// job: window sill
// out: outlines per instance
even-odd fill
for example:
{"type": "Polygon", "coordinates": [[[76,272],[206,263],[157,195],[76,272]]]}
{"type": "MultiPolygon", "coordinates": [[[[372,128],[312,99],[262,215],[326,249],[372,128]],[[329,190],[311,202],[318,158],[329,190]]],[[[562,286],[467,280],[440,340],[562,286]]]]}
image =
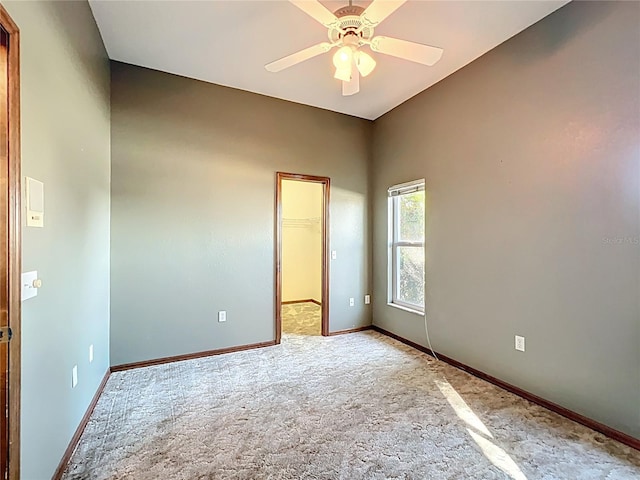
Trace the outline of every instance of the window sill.
{"type": "Polygon", "coordinates": [[[414,309],[400,305],[390,302],[388,302],[387,305],[394,308],[410,313],[412,313],[420,316],[424,316],[424,312],[414,309]]]}

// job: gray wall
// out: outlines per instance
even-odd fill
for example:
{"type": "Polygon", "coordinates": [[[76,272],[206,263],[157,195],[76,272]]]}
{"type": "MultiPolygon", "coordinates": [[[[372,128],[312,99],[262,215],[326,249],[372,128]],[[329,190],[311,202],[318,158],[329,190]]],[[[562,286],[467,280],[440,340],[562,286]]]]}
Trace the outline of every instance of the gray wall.
{"type": "Polygon", "coordinates": [[[371,324],[371,309],[362,303],[369,287],[368,172],[371,122],[343,115],[124,64],[112,62],[112,200],[111,359],[113,365],[155,358],[274,340],[274,211],[275,171],[282,171],[331,177],[331,248],[337,250],[338,258],[331,262],[330,327],[332,331],[371,324]],[[217,323],[217,311],[227,310],[227,323],[217,323]],[[359,299],[355,307],[349,307],[349,296],[359,299]]]}
{"type": "Polygon", "coordinates": [[[38,296],[23,303],[22,328],[22,390],[21,459],[23,480],[41,480],[51,477],[109,365],[109,260],[110,132],[109,63],[87,2],[2,2],[21,30],[22,172],[45,183],[45,228],[24,228],[23,239],[23,271],[38,270],[43,285],[38,296]],[[79,382],[75,389],[71,389],[71,371],[78,364],[79,382]],[[90,344],[95,346],[94,362],[89,364],[88,349],[90,344]]]}
{"type": "Polygon", "coordinates": [[[387,186],[400,182],[426,177],[427,320],[434,349],[467,364],[632,435],[640,438],[640,165],[640,5],[636,2],[573,2],[451,76],[376,121],[374,131],[373,195],[374,221],[374,323],[425,346],[426,340],[423,318],[386,306],[387,186]],[[526,354],[514,351],[514,334],[526,336],[526,354]]]}
{"type": "MultiPolygon", "coordinates": [[[[126,65],[113,63],[112,364],[122,363],[273,339],[273,191],[275,170],[331,176],[332,180],[331,247],[339,252],[331,267],[331,331],[369,324],[372,315],[361,299],[369,290],[371,237],[375,262],[374,314],[378,325],[425,345],[423,318],[386,307],[386,188],[391,184],[422,177],[427,178],[427,313],[434,349],[640,438],[640,304],[640,230],[639,7],[637,3],[572,3],[376,122],[373,168],[368,169],[372,124],[358,119],[126,65]],[[513,334],[527,337],[527,353],[513,351],[513,334]],[[215,318],[218,309],[227,309],[229,321],[220,325],[215,318]],[[357,307],[347,307],[350,295],[357,299],[357,307]]],[[[23,303],[22,479],[50,478],[109,364],[109,220],[110,138],[109,65],[89,9],[85,2],[2,2],[22,30],[22,173],[46,182],[45,229],[24,229],[23,270],[37,269],[45,283],[38,297],[23,303]],[[70,389],[71,368],[79,365],[79,385],[70,389]],[[89,365],[87,349],[93,342],[96,360],[89,365]]]]}

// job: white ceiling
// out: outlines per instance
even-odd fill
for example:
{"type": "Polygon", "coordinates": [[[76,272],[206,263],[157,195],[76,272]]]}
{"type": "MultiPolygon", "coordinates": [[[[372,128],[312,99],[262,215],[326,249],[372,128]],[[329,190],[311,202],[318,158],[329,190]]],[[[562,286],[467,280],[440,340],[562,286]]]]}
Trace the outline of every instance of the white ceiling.
{"type": "MultiPolygon", "coordinates": [[[[374,30],[375,34],[395,37],[441,47],[445,50],[442,58],[433,68],[374,53],[378,65],[371,75],[361,80],[360,93],[350,97],[342,97],[340,81],[333,79],[332,53],[321,55],[278,73],[269,73],[264,68],[265,64],[301,49],[327,40],[327,29],[287,1],[218,1],[135,1],[89,0],[108,53],[111,59],[309,105],[368,119],[375,119],[454,72],[565,4],[568,0],[524,1],[408,1],[374,30]]],[[[323,1],[324,6],[334,11],[349,1],[323,1]]],[[[357,1],[353,4],[367,6],[371,1],[357,1]]]]}

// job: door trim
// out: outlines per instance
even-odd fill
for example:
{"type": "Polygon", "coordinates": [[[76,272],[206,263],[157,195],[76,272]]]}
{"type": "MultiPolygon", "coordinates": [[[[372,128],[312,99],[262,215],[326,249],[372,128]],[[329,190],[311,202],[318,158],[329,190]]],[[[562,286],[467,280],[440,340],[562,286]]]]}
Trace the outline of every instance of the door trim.
{"type": "Polygon", "coordinates": [[[321,232],[322,236],[322,267],[321,332],[323,336],[329,336],[329,251],[330,189],[330,178],[326,177],[280,172],[276,172],[275,225],[275,324],[276,331],[275,338],[276,345],[281,343],[282,327],[281,309],[282,305],[282,185],[282,180],[292,180],[323,184],[323,208],[321,232]]]}
{"type": "Polygon", "coordinates": [[[8,184],[9,204],[8,219],[3,212],[1,221],[6,221],[8,225],[9,244],[8,259],[9,297],[8,313],[10,326],[13,332],[13,338],[9,343],[9,479],[18,480],[20,473],[20,361],[21,319],[20,277],[21,267],[21,212],[20,167],[20,104],[19,29],[3,6],[0,4],[0,23],[9,35],[8,68],[8,141],[9,145],[8,158],[8,184]]]}

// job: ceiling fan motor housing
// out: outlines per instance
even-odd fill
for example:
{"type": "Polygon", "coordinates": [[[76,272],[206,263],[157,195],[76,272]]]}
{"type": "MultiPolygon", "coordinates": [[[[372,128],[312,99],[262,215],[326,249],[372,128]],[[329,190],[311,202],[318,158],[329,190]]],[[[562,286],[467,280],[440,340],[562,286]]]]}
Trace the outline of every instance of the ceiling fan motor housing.
{"type": "Polygon", "coordinates": [[[373,27],[365,24],[360,15],[366,10],[359,6],[353,5],[349,5],[339,9],[334,12],[339,21],[337,24],[329,28],[328,32],[328,36],[331,43],[337,43],[347,36],[354,36],[358,38],[358,44],[360,39],[368,41],[373,37],[373,27]]]}
{"type": "Polygon", "coordinates": [[[340,19],[341,18],[347,16],[360,16],[365,10],[364,8],[356,5],[348,5],[343,7],[342,7],[335,11],[334,15],[340,19]]]}

